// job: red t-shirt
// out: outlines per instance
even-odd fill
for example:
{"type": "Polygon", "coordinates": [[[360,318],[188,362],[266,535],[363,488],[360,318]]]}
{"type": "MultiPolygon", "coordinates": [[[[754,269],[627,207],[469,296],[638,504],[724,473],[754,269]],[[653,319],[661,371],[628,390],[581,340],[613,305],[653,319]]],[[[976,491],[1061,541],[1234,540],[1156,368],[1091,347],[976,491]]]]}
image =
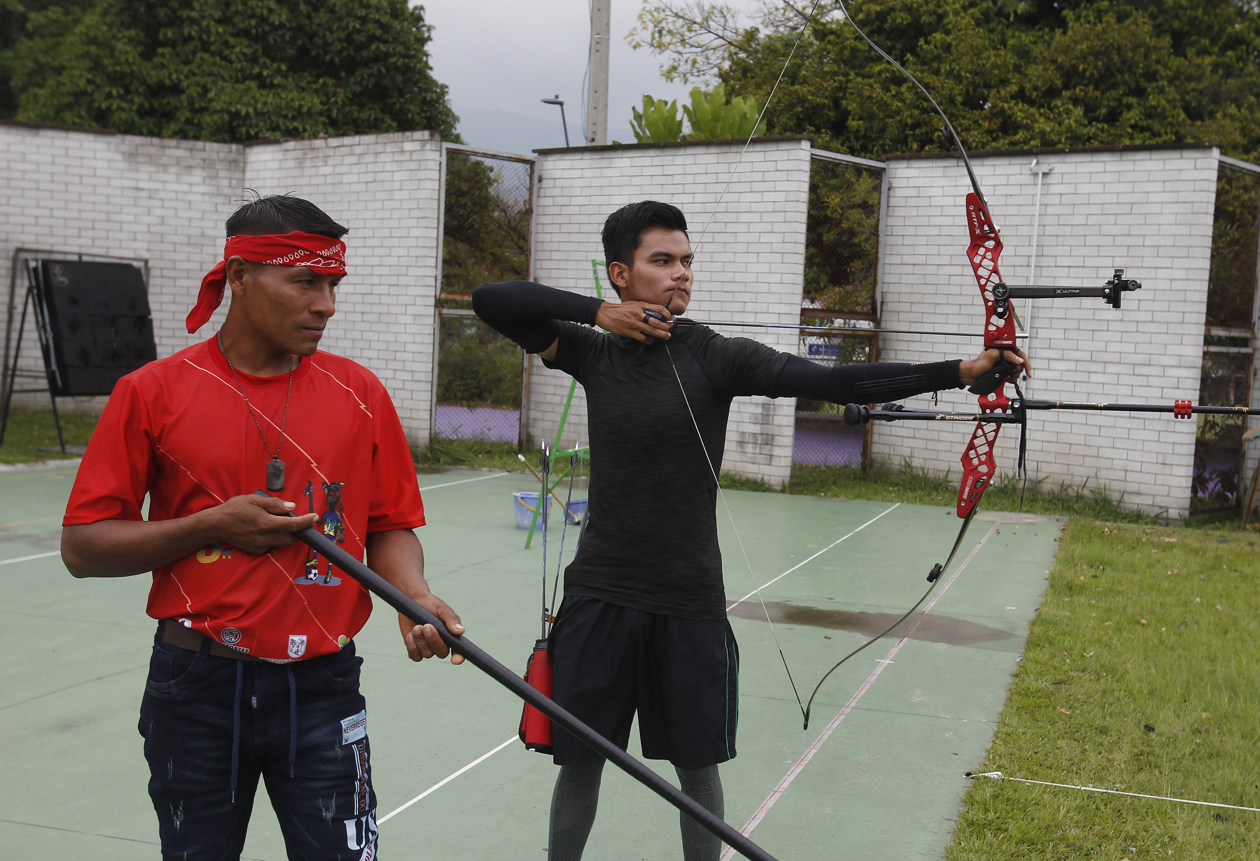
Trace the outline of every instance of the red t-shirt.
{"type": "MultiPolygon", "coordinates": [[[[148,493],[150,521],[180,518],[265,486],[269,454],[214,338],[127,374],[115,387],[78,470],[63,525],[86,524],[110,519],[141,520],[143,500],[148,493]]],[[[367,534],[419,527],[425,522],[413,461],[393,404],[380,380],[355,362],[320,351],[301,362],[293,374],[281,458],[286,464],[285,489],[272,495],[296,503],[295,513],[320,513],[319,529],[361,560],[367,534]]],[[[370,594],[360,584],[299,543],[258,557],[217,543],[155,571],[146,612],[155,619],[172,618],[242,652],[271,661],[307,659],[337,651],[361,630],[371,611],[370,594]]],[[[289,376],[255,377],[237,372],[273,452],[279,439],[289,376]]]]}

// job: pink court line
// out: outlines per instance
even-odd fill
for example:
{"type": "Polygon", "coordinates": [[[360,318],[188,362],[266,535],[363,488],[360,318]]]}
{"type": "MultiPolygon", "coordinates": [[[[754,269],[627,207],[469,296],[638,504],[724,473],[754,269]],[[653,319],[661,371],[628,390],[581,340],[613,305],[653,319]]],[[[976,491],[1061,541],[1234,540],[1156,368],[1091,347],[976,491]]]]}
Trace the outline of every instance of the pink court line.
{"type": "MultiPolygon", "coordinates": [[[[908,640],[921,620],[935,605],[994,533],[1005,515],[999,515],[991,528],[916,618],[914,622],[883,659],[877,662],[876,667],[846,704],[812,744],[801,758],[789,771],[743,827],[741,833],[749,837],[771,809],[843,720],[853,709],[908,640]]],[[[734,850],[728,846],[721,857],[721,861],[730,861],[734,856],[734,850]]]]}

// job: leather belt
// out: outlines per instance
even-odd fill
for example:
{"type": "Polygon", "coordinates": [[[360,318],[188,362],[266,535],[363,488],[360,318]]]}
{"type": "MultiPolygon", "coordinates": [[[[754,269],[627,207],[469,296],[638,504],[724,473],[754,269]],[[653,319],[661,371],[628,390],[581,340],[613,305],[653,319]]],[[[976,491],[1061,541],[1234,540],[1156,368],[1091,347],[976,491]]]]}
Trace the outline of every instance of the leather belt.
{"type": "MultiPolygon", "coordinates": [[[[163,641],[168,644],[180,648],[192,651],[200,651],[204,641],[209,639],[199,632],[184,626],[173,619],[164,619],[163,624],[163,641]]],[[[238,660],[259,662],[261,659],[229,647],[216,641],[210,640],[209,655],[238,660]]]]}

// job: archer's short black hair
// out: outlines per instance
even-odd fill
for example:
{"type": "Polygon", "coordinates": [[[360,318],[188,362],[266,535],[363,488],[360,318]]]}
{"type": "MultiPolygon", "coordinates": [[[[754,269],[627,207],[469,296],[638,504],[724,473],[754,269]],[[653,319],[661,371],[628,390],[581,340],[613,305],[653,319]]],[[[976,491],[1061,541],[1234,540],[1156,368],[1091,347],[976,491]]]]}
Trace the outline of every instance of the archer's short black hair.
{"type": "MultiPolygon", "coordinates": [[[[641,243],[642,232],[651,227],[659,227],[687,232],[687,222],[681,210],[671,204],[650,200],[626,205],[614,212],[606,219],[602,231],[602,236],[606,265],[617,261],[632,269],[634,254],[641,243]]],[[[621,294],[614,284],[614,290],[621,294]]]]}
{"type": "Polygon", "coordinates": [[[349,232],[347,228],[334,221],[316,205],[302,198],[288,195],[274,195],[257,198],[240,206],[227,220],[225,225],[227,237],[242,235],[252,236],[301,232],[339,239],[349,232]]]}

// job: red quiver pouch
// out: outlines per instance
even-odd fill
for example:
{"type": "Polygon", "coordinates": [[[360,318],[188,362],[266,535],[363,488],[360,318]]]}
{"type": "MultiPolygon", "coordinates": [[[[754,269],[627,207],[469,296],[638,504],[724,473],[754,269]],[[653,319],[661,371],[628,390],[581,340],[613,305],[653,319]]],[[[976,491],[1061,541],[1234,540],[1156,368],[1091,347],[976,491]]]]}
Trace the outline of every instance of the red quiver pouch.
{"type": "MultiPolygon", "coordinates": [[[[550,719],[527,702],[524,707],[518,735],[527,749],[548,754],[552,754],[552,724],[550,719]]],[[[546,639],[538,639],[535,644],[534,649],[527,664],[524,680],[541,693],[549,698],[552,694],[552,667],[546,639]]]]}

